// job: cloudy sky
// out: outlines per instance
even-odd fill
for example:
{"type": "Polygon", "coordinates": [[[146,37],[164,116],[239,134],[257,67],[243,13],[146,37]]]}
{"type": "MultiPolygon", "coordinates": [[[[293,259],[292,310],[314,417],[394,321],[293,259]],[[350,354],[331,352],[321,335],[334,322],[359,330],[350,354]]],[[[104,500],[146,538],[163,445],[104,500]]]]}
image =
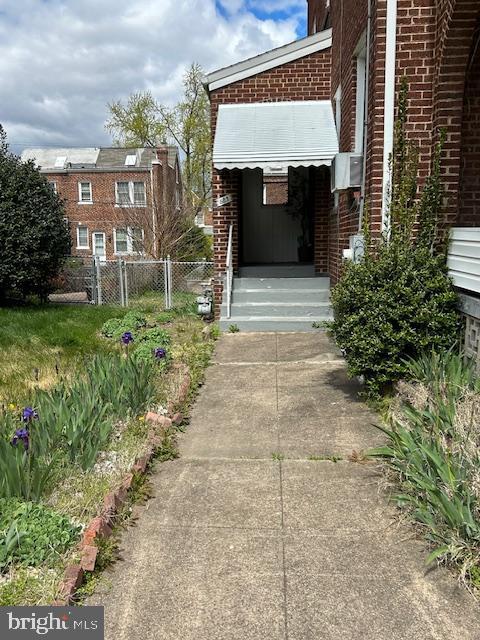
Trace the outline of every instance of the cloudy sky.
{"type": "Polygon", "coordinates": [[[17,152],[26,146],[93,146],[109,144],[110,140],[104,129],[108,102],[126,97],[133,92],[148,89],[161,101],[172,103],[178,98],[184,69],[193,61],[199,62],[206,70],[213,70],[291,41],[305,34],[306,0],[0,0],[0,121],[6,130],[13,150],[17,152]]]}

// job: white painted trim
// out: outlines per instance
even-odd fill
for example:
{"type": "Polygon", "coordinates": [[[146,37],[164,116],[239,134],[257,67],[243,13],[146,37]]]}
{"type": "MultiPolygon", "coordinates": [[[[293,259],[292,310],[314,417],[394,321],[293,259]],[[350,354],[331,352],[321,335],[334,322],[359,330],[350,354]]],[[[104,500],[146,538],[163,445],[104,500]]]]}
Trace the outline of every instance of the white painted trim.
{"type": "Polygon", "coordinates": [[[327,29],[279,48],[271,50],[253,58],[248,59],[228,67],[213,72],[207,75],[205,83],[209,92],[220,88],[266,71],[320,51],[330,48],[332,44],[332,29],[327,29]]]}
{"type": "Polygon", "coordinates": [[[88,227],[87,225],[79,224],[76,229],[76,234],[77,244],[76,248],[79,250],[83,250],[88,249],[90,248],[89,239],[89,232],[88,227]],[[85,228],[87,231],[87,244],[85,245],[81,245],[80,242],[80,237],[79,232],[80,228],[85,228]]]}
{"type": "Polygon", "coordinates": [[[147,206],[147,202],[146,183],[140,180],[129,181],[125,180],[119,180],[115,182],[115,207],[128,208],[144,208],[147,206]],[[129,190],[129,198],[130,202],[128,204],[120,203],[118,195],[118,183],[127,183],[129,190]],[[135,203],[134,196],[134,184],[143,182],[144,188],[144,192],[145,198],[144,202],[140,203],[135,203]]]}
{"type": "Polygon", "coordinates": [[[335,107],[335,124],[337,132],[337,137],[340,145],[341,130],[342,118],[342,89],[341,84],[337,87],[334,97],[335,107]]]}
{"type": "Polygon", "coordinates": [[[128,225],[129,226],[119,227],[118,230],[126,230],[127,251],[117,251],[117,227],[113,229],[113,243],[114,255],[118,256],[133,255],[141,255],[144,251],[137,252],[133,251],[133,235],[132,230],[135,228],[140,229],[142,233],[142,243],[144,243],[145,237],[145,233],[144,229],[138,226],[134,226],[128,225]]]}
{"type": "Polygon", "coordinates": [[[78,204],[82,205],[89,204],[93,204],[93,194],[92,183],[89,181],[78,181],[78,204]],[[88,200],[82,200],[82,194],[81,185],[83,184],[89,184],[90,188],[90,199],[88,200]]]}
{"type": "Polygon", "coordinates": [[[383,175],[382,209],[381,213],[382,217],[382,232],[388,235],[390,228],[389,214],[391,185],[390,166],[390,158],[393,151],[394,137],[395,95],[396,65],[396,42],[397,20],[397,0],[387,0],[386,33],[385,85],[384,102],[384,126],[383,175]]]}
{"type": "Polygon", "coordinates": [[[92,251],[92,255],[98,255],[101,259],[106,260],[106,250],[107,252],[106,243],[106,236],[105,232],[95,231],[91,233],[92,251]],[[105,253],[103,254],[96,254],[95,251],[95,235],[102,235],[103,237],[103,244],[105,253]]]}

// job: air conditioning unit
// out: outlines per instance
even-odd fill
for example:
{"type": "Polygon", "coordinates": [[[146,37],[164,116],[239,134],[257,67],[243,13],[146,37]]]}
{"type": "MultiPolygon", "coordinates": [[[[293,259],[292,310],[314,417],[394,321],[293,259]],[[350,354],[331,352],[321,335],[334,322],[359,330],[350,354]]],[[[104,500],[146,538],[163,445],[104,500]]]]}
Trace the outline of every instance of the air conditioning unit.
{"type": "Polygon", "coordinates": [[[331,168],[331,191],[333,192],[353,188],[360,187],[362,182],[363,166],[363,154],[357,153],[340,153],[335,155],[331,168]]]}

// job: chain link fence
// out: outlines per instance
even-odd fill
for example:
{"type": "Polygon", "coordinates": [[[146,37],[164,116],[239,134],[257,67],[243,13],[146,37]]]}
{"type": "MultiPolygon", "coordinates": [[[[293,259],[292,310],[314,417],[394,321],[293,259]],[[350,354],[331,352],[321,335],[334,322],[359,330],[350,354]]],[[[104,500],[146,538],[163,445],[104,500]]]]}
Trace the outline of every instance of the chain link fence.
{"type": "Polygon", "coordinates": [[[68,303],[81,302],[99,305],[118,305],[128,307],[142,301],[148,300],[163,308],[168,309],[182,304],[193,295],[200,295],[205,288],[210,286],[214,275],[214,262],[182,262],[169,260],[150,260],[128,261],[120,259],[116,260],[103,260],[96,258],[69,258],[62,273],[57,280],[55,292],[49,296],[51,301],[68,303]]]}

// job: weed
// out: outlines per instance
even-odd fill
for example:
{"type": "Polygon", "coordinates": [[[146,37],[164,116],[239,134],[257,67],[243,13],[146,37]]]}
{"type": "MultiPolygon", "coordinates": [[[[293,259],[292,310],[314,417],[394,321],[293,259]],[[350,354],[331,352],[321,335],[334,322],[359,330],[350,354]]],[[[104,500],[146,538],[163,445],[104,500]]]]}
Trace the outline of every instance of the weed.
{"type": "Polygon", "coordinates": [[[232,333],[238,333],[240,330],[237,324],[231,324],[229,327],[229,332],[232,333]]]}
{"type": "Polygon", "coordinates": [[[272,460],[276,461],[280,461],[284,460],[284,454],[276,452],[274,452],[271,454],[272,460]]]}

